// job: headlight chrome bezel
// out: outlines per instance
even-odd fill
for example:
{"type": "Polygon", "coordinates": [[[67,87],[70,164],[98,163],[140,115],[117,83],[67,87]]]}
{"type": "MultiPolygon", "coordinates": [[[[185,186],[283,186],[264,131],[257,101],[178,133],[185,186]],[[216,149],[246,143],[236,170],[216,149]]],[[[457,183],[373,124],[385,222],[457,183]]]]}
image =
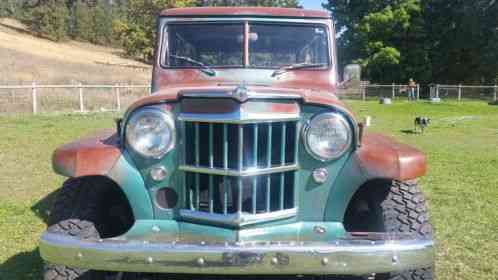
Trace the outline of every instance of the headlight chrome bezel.
{"type": "Polygon", "coordinates": [[[176,145],[176,130],[174,118],[170,112],[162,110],[159,108],[149,107],[145,107],[137,110],[131,114],[126,123],[125,129],[124,133],[126,141],[126,146],[128,147],[141,156],[147,158],[159,159],[163,157],[173,149],[176,145]],[[132,128],[129,127],[140,118],[144,114],[153,114],[159,117],[160,120],[163,121],[170,131],[171,139],[169,143],[160,153],[154,154],[148,154],[141,151],[134,145],[130,139],[129,132],[132,128]]]}
{"type": "Polygon", "coordinates": [[[303,142],[307,153],[315,159],[322,162],[328,162],[336,160],[343,156],[351,147],[353,143],[354,133],[350,123],[346,117],[342,114],[338,112],[332,111],[333,112],[323,112],[315,114],[311,119],[307,121],[303,130],[302,131],[303,142]],[[334,118],[340,122],[344,127],[347,131],[348,138],[346,142],[345,148],[335,154],[331,157],[325,157],[316,153],[310,145],[309,142],[309,134],[314,122],[321,120],[325,118],[334,118]]]}

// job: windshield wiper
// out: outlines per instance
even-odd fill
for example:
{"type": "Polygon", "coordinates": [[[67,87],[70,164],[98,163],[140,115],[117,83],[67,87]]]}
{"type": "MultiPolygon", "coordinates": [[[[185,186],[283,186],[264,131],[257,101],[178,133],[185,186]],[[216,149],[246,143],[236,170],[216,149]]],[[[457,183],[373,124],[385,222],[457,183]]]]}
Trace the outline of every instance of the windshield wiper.
{"type": "Polygon", "coordinates": [[[214,76],[216,75],[216,71],[209,66],[201,62],[189,57],[181,56],[170,54],[169,56],[173,58],[185,61],[195,65],[200,66],[200,70],[210,76],[214,76]]]}
{"type": "Polygon", "coordinates": [[[288,71],[292,70],[310,68],[314,68],[323,67],[327,65],[323,63],[296,63],[298,64],[287,65],[280,68],[274,71],[271,76],[274,77],[282,74],[288,71]]]}

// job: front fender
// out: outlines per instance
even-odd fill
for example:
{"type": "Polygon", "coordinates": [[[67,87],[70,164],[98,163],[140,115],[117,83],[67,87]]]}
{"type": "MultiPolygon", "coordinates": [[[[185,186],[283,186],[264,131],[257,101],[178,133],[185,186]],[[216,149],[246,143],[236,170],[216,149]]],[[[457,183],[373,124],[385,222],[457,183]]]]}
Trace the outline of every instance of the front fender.
{"type": "Polygon", "coordinates": [[[366,134],[363,138],[362,145],[351,156],[338,175],[337,180],[332,186],[328,197],[324,219],[327,221],[342,221],[348,206],[352,198],[361,186],[370,181],[380,179],[406,181],[425,175],[426,171],[426,162],[424,154],[416,149],[404,144],[402,144],[389,137],[378,134],[366,134]]]}
{"type": "Polygon", "coordinates": [[[127,153],[120,148],[119,143],[119,138],[113,130],[105,130],[91,137],[85,138],[65,145],[59,148],[54,152],[52,160],[53,168],[55,172],[63,176],[71,178],[76,178],[92,176],[103,176],[107,177],[116,183],[122,189],[128,200],[132,209],[135,219],[153,219],[153,209],[151,199],[145,186],[144,180],[140,173],[127,153]]]}
{"type": "Polygon", "coordinates": [[[362,168],[368,179],[387,179],[403,181],[415,179],[426,174],[426,159],[424,154],[418,150],[405,144],[400,143],[389,137],[379,134],[371,133],[365,135],[362,141],[362,145],[356,152],[357,159],[361,168],[362,168]]]}
{"type": "Polygon", "coordinates": [[[121,155],[121,151],[119,145],[119,138],[114,130],[104,130],[93,136],[81,139],[65,145],[57,149],[54,153],[52,159],[53,168],[56,173],[63,176],[72,178],[88,176],[93,176],[106,175],[115,164],[121,155]]]}

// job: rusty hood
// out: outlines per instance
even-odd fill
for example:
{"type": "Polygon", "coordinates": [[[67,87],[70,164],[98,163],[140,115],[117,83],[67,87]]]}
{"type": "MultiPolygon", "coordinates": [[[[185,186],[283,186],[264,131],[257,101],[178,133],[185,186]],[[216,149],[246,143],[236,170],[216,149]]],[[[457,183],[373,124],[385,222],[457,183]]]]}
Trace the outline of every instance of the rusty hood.
{"type": "Polygon", "coordinates": [[[174,102],[179,100],[183,97],[201,96],[205,98],[218,98],[222,97],[235,99],[242,103],[250,99],[265,99],[269,98],[282,99],[294,99],[306,104],[310,104],[322,106],[333,107],[345,112],[355,118],[353,113],[336,95],[331,92],[313,89],[304,89],[286,88],[263,86],[247,86],[243,85],[225,86],[172,87],[160,90],[152,94],[137,101],[128,108],[127,114],[141,107],[149,105],[174,102]]]}

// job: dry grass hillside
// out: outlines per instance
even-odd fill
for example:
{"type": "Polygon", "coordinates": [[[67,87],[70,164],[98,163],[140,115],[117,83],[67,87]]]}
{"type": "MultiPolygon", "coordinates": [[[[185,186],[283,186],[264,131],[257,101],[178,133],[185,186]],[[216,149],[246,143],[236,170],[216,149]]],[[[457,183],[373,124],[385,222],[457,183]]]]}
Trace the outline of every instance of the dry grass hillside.
{"type": "Polygon", "coordinates": [[[0,84],[13,84],[23,82],[38,81],[42,83],[65,83],[79,81],[86,83],[109,83],[113,82],[148,83],[151,70],[150,66],[122,57],[122,50],[97,46],[85,43],[72,41],[57,43],[31,35],[23,25],[11,19],[0,18],[0,84]]]}

